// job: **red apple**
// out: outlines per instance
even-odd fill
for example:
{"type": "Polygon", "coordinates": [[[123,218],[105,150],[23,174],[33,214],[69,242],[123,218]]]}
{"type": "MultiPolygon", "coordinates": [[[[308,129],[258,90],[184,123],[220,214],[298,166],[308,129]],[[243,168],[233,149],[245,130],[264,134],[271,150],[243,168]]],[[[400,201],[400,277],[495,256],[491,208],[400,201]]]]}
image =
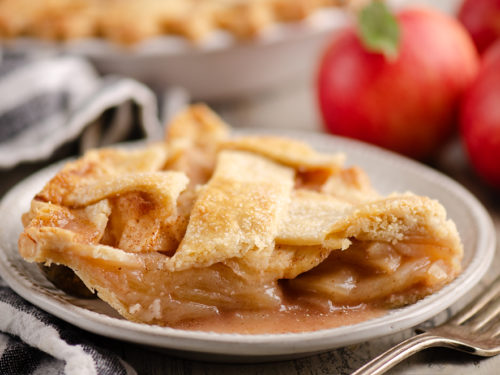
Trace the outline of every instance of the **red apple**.
{"type": "Polygon", "coordinates": [[[480,70],[474,82],[468,90],[461,107],[461,134],[472,164],[480,176],[487,182],[493,186],[500,188],[500,39],[485,52],[480,70]]]}
{"type": "Polygon", "coordinates": [[[409,9],[397,14],[400,30],[399,52],[395,58],[387,58],[383,54],[366,51],[355,28],[347,29],[335,38],[325,53],[321,62],[318,77],[318,93],[320,109],[327,129],[333,133],[363,140],[420,159],[429,157],[437,150],[453,131],[460,97],[478,71],[478,55],[470,37],[461,24],[451,17],[430,9],[409,9]]]}
{"type": "Polygon", "coordinates": [[[458,14],[458,17],[470,34],[479,52],[483,53],[494,41],[500,37],[500,0],[465,0],[462,4],[458,14]]]}

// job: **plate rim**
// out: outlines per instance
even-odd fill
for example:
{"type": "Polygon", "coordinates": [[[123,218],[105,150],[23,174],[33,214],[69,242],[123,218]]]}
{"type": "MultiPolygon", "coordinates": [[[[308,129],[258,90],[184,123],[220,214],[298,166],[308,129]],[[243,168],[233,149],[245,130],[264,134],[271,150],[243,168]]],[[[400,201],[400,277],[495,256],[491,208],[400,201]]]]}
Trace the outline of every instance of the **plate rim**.
{"type": "MultiPolygon", "coordinates": [[[[470,263],[455,280],[438,291],[411,305],[393,310],[386,314],[357,324],[308,332],[276,334],[254,334],[220,333],[184,330],[132,322],[112,317],[61,301],[57,298],[48,299],[39,289],[43,289],[12,268],[2,247],[4,232],[0,227],[0,274],[8,285],[17,293],[40,308],[80,328],[101,335],[130,342],[183,351],[250,357],[255,356],[263,357],[309,353],[335,348],[399,332],[412,327],[430,318],[450,306],[462,297],[482,279],[492,262],[495,252],[495,231],[491,218],[479,200],[460,184],[442,173],[415,161],[378,147],[342,137],[306,131],[275,129],[237,129],[234,134],[257,133],[277,134],[304,139],[313,146],[318,142],[340,142],[359,152],[374,153],[389,163],[407,165],[430,179],[437,180],[436,186],[445,187],[462,200],[475,220],[478,236],[477,245],[470,263]]],[[[0,215],[5,209],[6,205],[31,182],[56,171],[69,159],[65,159],[42,169],[16,184],[3,198],[0,204],[0,215]]],[[[346,152],[348,161],[350,152],[346,152]]]]}

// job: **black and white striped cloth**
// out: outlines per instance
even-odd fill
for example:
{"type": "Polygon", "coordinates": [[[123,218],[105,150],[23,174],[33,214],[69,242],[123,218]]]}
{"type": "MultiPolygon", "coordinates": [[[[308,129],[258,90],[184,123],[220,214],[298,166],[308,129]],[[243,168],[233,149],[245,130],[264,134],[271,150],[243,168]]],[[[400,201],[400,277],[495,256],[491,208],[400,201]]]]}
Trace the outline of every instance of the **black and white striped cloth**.
{"type": "Polygon", "coordinates": [[[80,58],[64,56],[40,59],[28,59],[15,55],[4,56],[0,64],[0,168],[9,168],[26,161],[38,161],[47,159],[53,152],[66,143],[79,138],[83,148],[101,146],[125,140],[131,132],[140,133],[149,138],[159,138],[162,134],[162,128],[158,119],[156,98],[153,92],[141,83],[127,78],[111,77],[100,78],[88,62],[80,58]]]}
{"type": "Polygon", "coordinates": [[[135,375],[136,371],[115,354],[98,346],[94,342],[97,338],[50,315],[27,302],[17,295],[0,279],[0,375],[21,375],[25,374],[48,375],[135,375]]]}
{"type": "MultiPolygon", "coordinates": [[[[113,143],[125,139],[133,132],[151,138],[159,138],[163,132],[158,119],[156,97],[146,86],[130,79],[113,77],[101,78],[86,61],[78,58],[58,56],[41,59],[27,59],[23,56],[4,56],[0,64],[0,171],[25,162],[45,160],[66,143],[78,141],[82,149],[113,143]]],[[[96,345],[103,339],[85,332],[50,315],[24,300],[12,291],[0,277],[0,375],[36,374],[43,375],[60,374],[77,375],[136,374],[134,370],[115,354],[96,345]]]]}

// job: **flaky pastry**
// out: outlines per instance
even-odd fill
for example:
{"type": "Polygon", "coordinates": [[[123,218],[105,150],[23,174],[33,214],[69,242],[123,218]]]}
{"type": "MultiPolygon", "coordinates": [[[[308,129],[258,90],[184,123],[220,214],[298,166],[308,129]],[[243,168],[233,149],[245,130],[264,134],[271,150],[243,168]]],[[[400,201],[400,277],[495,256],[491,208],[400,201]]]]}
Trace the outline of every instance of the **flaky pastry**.
{"type": "Polygon", "coordinates": [[[89,151],[81,158],[66,165],[33,199],[30,211],[22,217],[25,228],[19,239],[19,251],[27,261],[69,266],[87,287],[129,320],[177,327],[185,323],[242,312],[253,314],[289,311],[327,314],[336,309],[362,305],[389,308],[408,304],[436,291],[455,278],[461,269],[462,245],[454,223],[447,219],[445,209],[437,201],[409,193],[382,196],[373,189],[366,174],[358,167],[343,167],[344,155],[320,153],[298,141],[277,137],[246,136],[231,138],[228,126],[206,107],[197,104],[178,115],[169,126],[166,141],[136,150],[108,149],[89,151]]]}

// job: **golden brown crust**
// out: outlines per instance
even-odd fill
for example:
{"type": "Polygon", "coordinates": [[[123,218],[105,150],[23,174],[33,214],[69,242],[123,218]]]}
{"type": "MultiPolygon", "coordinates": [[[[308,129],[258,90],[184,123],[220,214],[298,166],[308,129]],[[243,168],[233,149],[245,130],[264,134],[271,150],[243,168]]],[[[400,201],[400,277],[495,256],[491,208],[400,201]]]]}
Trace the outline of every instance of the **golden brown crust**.
{"type": "Polygon", "coordinates": [[[341,170],[345,158],[343,154],[326,154],[318,152],[302,142],[292,140],[274,136],[245,136],[223,142],[220,147],[223,149],[229,149],[247,151],[258,154],[287,166],[292,167],[301,172],[310,171],[322,171],[330,175],[341,170]]]}
{"type": "Polygon", "coordinates": [[[186,233],[176,253],[172,258],[172,269],[179,270],[195,267],[203,267],[235,257],[242,258],[249,252],[255,252],[259,258],[263,259],[272,252],[275,238],[282,218],[286,213],[293,184],[293,171],[256,155],[235,151],[224,151],[219,154],[217,166],[211,179],[201,190],[192,210],[186,233]]]}

